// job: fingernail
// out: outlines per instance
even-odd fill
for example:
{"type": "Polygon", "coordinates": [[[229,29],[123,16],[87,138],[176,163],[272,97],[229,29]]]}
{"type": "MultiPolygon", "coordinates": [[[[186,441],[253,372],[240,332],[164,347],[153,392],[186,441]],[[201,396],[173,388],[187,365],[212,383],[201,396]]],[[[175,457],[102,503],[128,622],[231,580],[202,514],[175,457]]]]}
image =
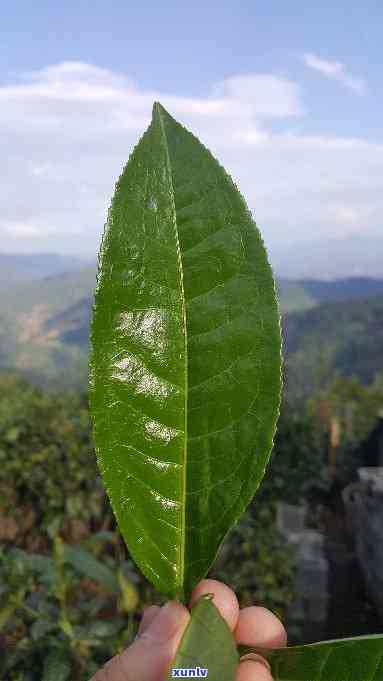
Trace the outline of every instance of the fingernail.
{"type": "Polygon", "coordinates": [[[163,606],[150,624],[141,635],[141,638],[148,638],[162,643],[167,641],[174,636],[179,627],[183,624],[185,616],[185,608],[179,603],[175,601],[170,601],[163,606]]]}

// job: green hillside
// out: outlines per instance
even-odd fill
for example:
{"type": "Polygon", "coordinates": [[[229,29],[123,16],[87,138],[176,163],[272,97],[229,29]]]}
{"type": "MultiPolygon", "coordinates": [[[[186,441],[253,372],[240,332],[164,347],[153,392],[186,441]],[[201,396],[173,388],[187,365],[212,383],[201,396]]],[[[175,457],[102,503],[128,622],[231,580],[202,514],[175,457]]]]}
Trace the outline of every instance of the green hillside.
{"type": "Polygon", "coordinates": [[[306,397],[314,393],[337,375],[358,378],[363,384],[372,382],[376,374],[383,371],[383,296],[375,296],[368,299],[344,301],[337,303],[323,304],[313,309],[285,316],[283,328],[285,341],[286,369],[286,390],[291,397],[306,397]]]}
{"type": "Polygon", "coordinates": [[[49,315],[64,309],[77,302],[84,297],[89,296],[95,284],[96,270],[94,265],[71,272],[67,272],[63,274],[36,280],[25,282],[20,281],[0,290],[0,314],[17,317],[23,314],[29,314],[36,306],[43,307],[49,315]]]}
{"type": "Polygon", "coordinates": [[[72,272],[29,282],[18,282],[0,290],[0,367],[16,369],[41,383],[50,382],[58,383],[64,387],[85,385],[87,371],[87,353],[80,347],[62,342],[60,337],[61,329],[49,323],[51,319],[76,305],[81,299],[88,298],[90,307],[90,295],[95,283],[96,274],[95,267],[89,267],[72,272]]]}

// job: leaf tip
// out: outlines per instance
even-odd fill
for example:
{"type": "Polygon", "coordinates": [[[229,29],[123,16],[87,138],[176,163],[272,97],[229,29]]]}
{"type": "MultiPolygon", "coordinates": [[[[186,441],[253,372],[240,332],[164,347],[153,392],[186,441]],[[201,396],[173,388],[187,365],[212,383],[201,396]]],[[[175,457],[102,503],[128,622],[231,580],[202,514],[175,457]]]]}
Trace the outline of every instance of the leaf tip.
{"type": "Polygon", "coordinates": [[[165,110],[158,100],[153,103],[152,116],[154,118],[160,114],[165,112],[165,110]]]}

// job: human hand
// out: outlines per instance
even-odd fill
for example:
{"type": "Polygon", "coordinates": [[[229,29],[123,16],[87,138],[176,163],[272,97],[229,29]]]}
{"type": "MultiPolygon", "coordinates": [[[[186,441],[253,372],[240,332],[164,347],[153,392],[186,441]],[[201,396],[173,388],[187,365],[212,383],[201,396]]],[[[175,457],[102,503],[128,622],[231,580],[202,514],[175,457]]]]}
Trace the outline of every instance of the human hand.
{"type": "MultiPolygon", "coordinates": [[[[191,615],[185,606],[175,601],[170,601],[162,607],[152,606],[146,609],[140,624],[137,639],[122,653],[114,657],[92,677],[91,681],[164,681],[169,673],[169,669],[191,615]]],[[[233,632],[237,642],[252,646],[273,647],[286,645],[287,637],[283,625],[270,611],[262,607],[252,606],[239,610],[239,605],[235,594],[228,586],[215,580],[205,579],[193,590],[190,607],[205,593],[214,594],[213,601],[233,632]]],[[[272,681],[272,679],[267,662],[261,658],[257,660],[249,659],[240,662],[235,681],[272,681]]]]}

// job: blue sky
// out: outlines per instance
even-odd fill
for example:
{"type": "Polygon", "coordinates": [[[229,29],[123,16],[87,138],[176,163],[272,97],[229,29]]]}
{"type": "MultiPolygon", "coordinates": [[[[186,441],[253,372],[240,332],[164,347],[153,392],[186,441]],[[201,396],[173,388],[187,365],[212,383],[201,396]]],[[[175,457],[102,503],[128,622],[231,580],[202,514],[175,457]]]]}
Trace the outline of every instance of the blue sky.
{"type": "Polygon", "coordinates": [[[381,230],[383,159],[381,115],[383,106],[381,33],[383,8],[380,2],[306,3],[302,1],[236,2],[119,2],[14,2],[3,5],[0,35],[0,136],[4,142],[3,169],[8,179],[0,193],[0,231],[4,251],[49,251],[95,253],[113,186],[132,146],[147,125],[152,97],[158,97],[175,116],[200,136],[234,176],[254,213],[267,242],[272,246],[315,238],[341,237],[353,234],[379,234],[381,230]]]}

